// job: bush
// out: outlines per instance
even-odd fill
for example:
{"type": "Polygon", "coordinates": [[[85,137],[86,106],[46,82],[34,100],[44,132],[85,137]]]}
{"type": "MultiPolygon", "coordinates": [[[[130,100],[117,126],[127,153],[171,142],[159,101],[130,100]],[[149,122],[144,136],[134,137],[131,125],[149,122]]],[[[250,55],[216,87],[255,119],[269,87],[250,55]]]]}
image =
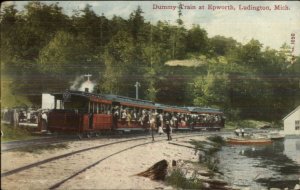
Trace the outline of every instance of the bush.
{"type": "Polygon", "coordinates": [[[176,169],[172,171],[170,175],[166,178],[166,182],[171,185],[177,187],[175,188],[192,189],[201,189],[202,185],[202,181],[199,179],[194,175],[194,176],[190,178],[186,178],[185,174],[184,173],[181,169],[176,169]]]}
{"type": "Polygon", "coordinates": [[[24,128],[24,129],[20,127],[15,127],[8,125],[3,124],[2,126],[1,124],[1,131],[3,132],[3,136],[1,138],[2,141],[6,141],[21,140],[29,139],[34,138],[29,131],[24,128]]]}
{"type": "Polygon", "coordinates": [[[226,141],[222,138],[224,137],[218,136],[209,136],[208,139],[209,140],[219,145],[225,145],[226,141]]]}

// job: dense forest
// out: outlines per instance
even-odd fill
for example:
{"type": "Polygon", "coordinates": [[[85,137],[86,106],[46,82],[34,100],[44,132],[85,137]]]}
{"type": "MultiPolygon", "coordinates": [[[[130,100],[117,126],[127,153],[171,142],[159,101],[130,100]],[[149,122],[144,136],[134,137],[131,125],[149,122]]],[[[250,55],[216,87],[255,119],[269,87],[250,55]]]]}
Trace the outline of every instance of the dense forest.
{"type": "Polygon", "coordinates": [[[187,28],[181,18],[181,13],[179,8],[177,23],[172,25],[165,21],[159,21],[153,24],[143,18],[143,11],[139,6],[125,19],[116,15],[109,19],[103,14],[99,15],[88,5],[82,10],[74,11],[72,16],[66,15],[58,3],[48,4],[35,1],[27,4],[22,11],[18,11],[13,5],[5,7],[1,10],[1,60],[2,106],[17,106],[5,102],[5,96],[20,96],[16,104],[31,104],[26,100],[26,95],[37,94],[44,92],[61,92],[69,88],[76,77],[89,73],[93,75],[92,80],[97,81],[96,90],[101,93],[112,93],[131,97],[135,97],[135,81],[140,82],[140,98],[151,100],[162,103],[189,106],[207,106],[223,109],[229,119],[247,119],[280,120],[286,114],[300,104],[300,68],[299,56],[292,60],[289,53],[290,49],[287,44],[283,44],[281,50],[276,50],[266,47],[257,40],[253,39],[243,45],[234,39],[221,36],[216,36],[209,38],[207,33],[200,25],[195,25],[191,28],[187,28]]]}

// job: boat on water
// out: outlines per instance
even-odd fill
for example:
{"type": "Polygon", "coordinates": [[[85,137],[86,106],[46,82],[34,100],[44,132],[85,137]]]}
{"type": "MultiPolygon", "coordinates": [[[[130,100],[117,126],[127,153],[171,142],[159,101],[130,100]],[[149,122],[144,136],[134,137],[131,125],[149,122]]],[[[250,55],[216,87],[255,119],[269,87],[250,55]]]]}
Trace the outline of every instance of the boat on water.
{"type": "Polygon", "coordinates": [[[227,138],[226,142],[230,144],[244,145],[261,144],[271,144],[272,142],[273,141],[269,138],[247,138],[233,137],[229,137],[231,138],[227,138]]]}
{"type": "Polygon", "coordinates": [[[271,132],[268,134],[268,138],[270,138],[272,140],[283,140],[285,137],[285,135],[281,134],[278,132],[271,132]]]}

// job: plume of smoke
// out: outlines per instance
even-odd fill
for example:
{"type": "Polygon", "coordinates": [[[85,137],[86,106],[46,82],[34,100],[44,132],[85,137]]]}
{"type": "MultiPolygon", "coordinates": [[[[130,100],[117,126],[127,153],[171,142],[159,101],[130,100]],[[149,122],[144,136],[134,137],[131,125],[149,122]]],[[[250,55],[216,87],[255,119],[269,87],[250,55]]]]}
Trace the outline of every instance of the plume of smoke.
{"type": "Polygon", "coordinates": [[[89,92],[93,92],[94,88],[96,85],[97,84],[93,81],[87,80],[85,80],[85,75],[80,75],[82,76],[77,76],[70,87],[70,90],[74,90],[85,91],[85,88],[88,88],[89,90],[89,92]]]}
{"type": "Polygon", "coordinates": [[[78,90],[80,88],[81,84],[84,80],[84,75],[80,75],[82,76],[77,76],[74,81],[73,81],[71,86],[70,89],[71,90],[78,90]]]}
{"type": "Polygon", "coordinates": [[[89,92],[93,92],[95,86],[96,84],[92,81],[88,80],[84,82],[83,82],[80,87],[79,90],[80,91],[85,91],[86,88],[90,89],[89,90],[89,92]]]}

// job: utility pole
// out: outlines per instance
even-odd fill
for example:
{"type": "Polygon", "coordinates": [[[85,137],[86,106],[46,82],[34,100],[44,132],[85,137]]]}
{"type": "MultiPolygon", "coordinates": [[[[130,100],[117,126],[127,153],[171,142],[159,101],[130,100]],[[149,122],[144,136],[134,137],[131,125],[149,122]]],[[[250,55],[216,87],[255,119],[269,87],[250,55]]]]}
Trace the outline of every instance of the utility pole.
{"type": "Polygon", "coordinates": [[[139,82],[136,82],[134,86],[136,87],[136,99],[138,99],[138,88],[141,86],[139,82]]]}

